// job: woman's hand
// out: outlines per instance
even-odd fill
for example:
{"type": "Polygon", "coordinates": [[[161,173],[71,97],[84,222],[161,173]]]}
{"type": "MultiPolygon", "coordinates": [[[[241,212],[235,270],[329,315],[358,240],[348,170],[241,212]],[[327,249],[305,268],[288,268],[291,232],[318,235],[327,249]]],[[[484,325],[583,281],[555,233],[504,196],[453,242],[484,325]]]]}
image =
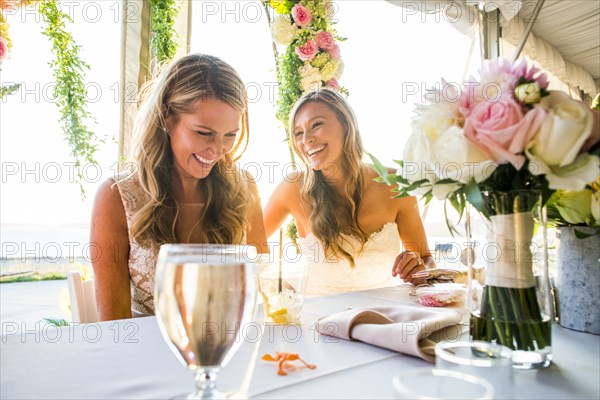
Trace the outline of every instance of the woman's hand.
{"type": "Polygon", "coordinates": [[[426,282],[424,279],[413,279],[412,275],[420,271],[427,269],[426,263],[425,262],[418,252],[408,251],[404,251],[396,257],[392,271],[392,276],[398,276],[406,282],[418,285],[426,282]]]}

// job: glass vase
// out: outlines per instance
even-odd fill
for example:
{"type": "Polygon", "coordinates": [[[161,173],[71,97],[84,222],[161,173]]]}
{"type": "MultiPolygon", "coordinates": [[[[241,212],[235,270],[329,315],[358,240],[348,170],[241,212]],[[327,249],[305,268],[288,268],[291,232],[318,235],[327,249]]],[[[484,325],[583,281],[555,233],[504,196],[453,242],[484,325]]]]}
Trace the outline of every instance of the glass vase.
{"type": "Polygon", "coordinates": [[[551,324],[553,313],[548,273],[545,208],[541,206],[541,193],[537,191],[511,191],[507,192],[483,192],[483,204],[479,212],[469,204],[466,215],[467,261],[469,269],[469,289],[470,335],[471,339],[501,344],[513,350],[513,367],[525,369],[547,367],[551,362],[551,324]]]}

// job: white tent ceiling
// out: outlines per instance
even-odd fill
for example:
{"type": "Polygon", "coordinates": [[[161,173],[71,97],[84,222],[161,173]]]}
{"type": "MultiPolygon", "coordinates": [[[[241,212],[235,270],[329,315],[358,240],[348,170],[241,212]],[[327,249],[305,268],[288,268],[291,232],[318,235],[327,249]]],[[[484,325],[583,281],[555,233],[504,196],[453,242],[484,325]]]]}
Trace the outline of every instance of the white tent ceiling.
{"type": "MultiPolygon", "coordinates": [[[[565,78],[569,86],[578,87],[591,95],[599,91],[600,85],[600,0],[546,0],[532,29],[532,34],[527,41],[524,52],[538,61],[544,66],[561,78],[565,78]]],[[[485,1],[465,0],[434,0],[438,9],[446,7],[449,11],[452,5],[458,5],[463,11],[465,6],[474,6],[480,3],[486,5],[486,9],[499,7],[502,13],[503,37],[514,44],[518,42],[534,10],[538,0],[511,1],[507,0],[485,1]],[[514,15],[515,10],[519,10],[518,15],[514,15]]],[[[430,0],[413,1],[401,0],[387,0],[393,4],[404,7],[415,7],[424,12],[435,9],[429,4],[434,2],[430,0]]],[[[470,34],[469,20],[455,25],[457,29],[470,34]]]]}
{"type": "MultiPolygon", "coordinates": [[[[532,31],[536,36],[552,44],[562,55],[565,60],[580,66],[584,69],[596,80],[600,79],[600,0],[546,0],[534,25],[532,31]]],[[[525,0],[518,16],[525,21],[529,21],[529,17],[533,11],[536,0],[525,0]]]]}

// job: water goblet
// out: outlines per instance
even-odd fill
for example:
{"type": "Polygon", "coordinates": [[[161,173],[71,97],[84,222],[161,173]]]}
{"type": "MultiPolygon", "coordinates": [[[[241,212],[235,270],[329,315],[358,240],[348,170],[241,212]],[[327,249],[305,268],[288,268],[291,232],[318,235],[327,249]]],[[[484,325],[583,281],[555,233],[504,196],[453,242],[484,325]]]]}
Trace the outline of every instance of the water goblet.
{"type": "Polygon", "coordinates": [[[465,341],[443,341],[436,344],[435,349],[437,368],[457,371],[477,376],[488,380],[494,388],[495,394],[498,398],[502,398],[507,399],[514,398],[513,367],[512,359],[513,353],[510,348],[497,344],[480,341],[465,342],[465,341]]]}
{"type": "Polygon", "coordinates": [[[228,396],[216,389],[216,380],[220,369],[225,366],[242,344],[240,337],[241,331],[245,325],[251,322],[255,313],[257,288],[254,264],[250,261],[254,259],[256,251],[253,247],[236,245],[211,245],[169,244],[161,246],[158,256],[155,291],[155,309],[158,323],[162,334],[171,349],[183,364],[195,372],[196,391],[188,395],[188,399],[205,399],[224,398],[228,396]]]}

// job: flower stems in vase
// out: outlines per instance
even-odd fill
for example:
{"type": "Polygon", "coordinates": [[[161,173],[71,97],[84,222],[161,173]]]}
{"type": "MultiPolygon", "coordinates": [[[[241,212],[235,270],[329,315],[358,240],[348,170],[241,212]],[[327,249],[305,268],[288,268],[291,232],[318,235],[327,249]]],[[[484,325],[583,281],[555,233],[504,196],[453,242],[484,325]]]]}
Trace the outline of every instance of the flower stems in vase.
{"type": "Polygon", "coordinates": [[[522,363],[516,362],[516,367],[525,368],[543,367],[549,365],[551,357],[551,309],[549,305],[549,288],[547,278],[547,257],[545,238],[544,210],[541,206],[541,193],[537,191],[512,191],[508,192],[486,192],[481,194],[487,214],[477,215],[484,219],[476,224],[469,222],[468,231],[482,242],[475,241],[470,243],[478,249],[475,258],[469,261],[471,271],[470,288],[470,332],[472,339],[501,344],[523,355],[525,359],[522,363]],[[472,227],[484,228],[484,232],[471,232],[472,227]]]}
{"type": "Polygon", "coordinates": [[[515,350],[538,351],[551,345],[550,319],[543,317],[538,302],[535,287],[523,288],[509,288],[486,285],[483,292],[482,306],[479,315],[471,314],[471,334],[474,340],[480,340],[498,343],[515,350]]]}

